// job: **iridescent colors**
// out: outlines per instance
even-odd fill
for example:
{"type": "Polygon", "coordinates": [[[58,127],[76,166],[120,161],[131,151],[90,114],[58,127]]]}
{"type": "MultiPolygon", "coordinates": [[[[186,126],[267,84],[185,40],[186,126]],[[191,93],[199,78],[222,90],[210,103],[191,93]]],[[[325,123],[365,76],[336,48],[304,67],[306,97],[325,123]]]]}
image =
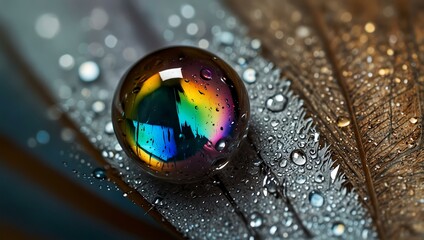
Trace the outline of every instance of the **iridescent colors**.
{"type": "Polygon", "coordinates": [[[203,50],[191,47],[172,47],[152,53],[136,63],[122,79],[115,94],[112,112],[115,132],[121,145],[128,155],[139,163],[143,169],[154,176],[175,182],[189,182],[201,179],[224,167],[228,162],[230,155],[238,146],[241,140],[247,132],[249,113],[249,103],[245,87],[238,76],[230,66],[214,55],[203,50]]]}

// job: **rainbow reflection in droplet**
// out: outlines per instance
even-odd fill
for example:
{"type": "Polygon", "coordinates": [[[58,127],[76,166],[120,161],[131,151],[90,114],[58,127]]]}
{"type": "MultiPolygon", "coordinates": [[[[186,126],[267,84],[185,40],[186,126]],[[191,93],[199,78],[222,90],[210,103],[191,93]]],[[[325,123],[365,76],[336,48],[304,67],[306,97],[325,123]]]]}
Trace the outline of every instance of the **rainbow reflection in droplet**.
{"type": "Polygon", "coordinates": [[[131,157],[139,162],[143,168],[153,175],[164,179],[180,181],[193,181],[206,176],[213,172],[227,162],[232,151],[239,145],[240,141],[246,133],[249,110],[249,104],[245,88],[238,76],[227,64],[215,56],[205,51],[189,47],[173,47],[156,52],[146,57],[133,66],[121,82],[114,99],[113,114],[114,129],[123,148],[131,157]]]}

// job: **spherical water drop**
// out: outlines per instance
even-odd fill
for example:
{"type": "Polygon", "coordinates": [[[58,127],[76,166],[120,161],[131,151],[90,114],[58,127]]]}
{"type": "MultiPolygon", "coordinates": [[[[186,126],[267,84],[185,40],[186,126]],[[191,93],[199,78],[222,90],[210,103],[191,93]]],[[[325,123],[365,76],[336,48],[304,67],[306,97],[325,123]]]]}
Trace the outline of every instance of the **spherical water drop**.
{"type": "Polygon", "coordinates": [[[341,222],[337,222],[335,223],[334,223],[331,229],[333,234],[336,236],[342,236],[345,231],[345,225],[341,222]]]}
{"type": "Polygon", "coordinates": [[[48,132],[44,130],[41,130],[37,132],[36,137],[37,142],[41,144],[47,144],[50,140],[50,136],[48,132]]]}
{"type": "Polygon", "coordinates": [[[321,192],[313,190],[309,194],[309,200],[312,206],[316,207],[320,207],[323,206],[325,200],[321,192]]]}
{"type": "Polygon", "coordinates": [[[273,112],[279,112],[284,110],[287,104],[287,100],[285,96],[280,93],[279,93],[267,99],[266,104],[267,109],[273,112]]]}
{"type": "Polygon", "coordinates": [[[302,150],[298,149],[297,149],[293,151],[292,152],[290,156],[291,160],[297,165],[301,166],[305,165],[307,159],[305,154],[302,150]]]}
{"type": "Polygon", "coordinates": [[[96,80],[99,76],[100,75],[100,71],[99,67],[96,62],[91,61],[87,61],[83,63],[82,63],[79,68],[78,71],[79,76],[82,81],[87,82],[92,82],[96,80]]]}
{"type": "Polygon", "coordinates": [[[242,76],[243,80],[247,83],[251,84],[255,82],[256,82],[257,73],[256,72],[253,68],[248,68],[243,72],[242,76]]]}

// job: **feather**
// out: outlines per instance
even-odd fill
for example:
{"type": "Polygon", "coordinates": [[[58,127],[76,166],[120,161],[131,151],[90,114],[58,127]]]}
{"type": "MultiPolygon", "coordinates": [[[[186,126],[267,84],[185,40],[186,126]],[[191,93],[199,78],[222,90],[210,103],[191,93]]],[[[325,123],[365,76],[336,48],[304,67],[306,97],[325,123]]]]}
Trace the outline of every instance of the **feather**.
{"type": "Polygon", "coordinates": [[[333,156],[352,186],[360,195],[364,205],[369,209],[380,238],[401,239],[422,238],[424,234],[424,212],[423,205],[424,193],[422,121],[423,104],[422,65],[423,56],[420,51],[423,46],[422,2],[416,1],[317,1],[302,2],[290,1],[232,1],[232,8],[236,14],[244,19],[249,28],[249,33],[262,40],[267,57],[281,67],[286,68],[293,80],[293,90],[305,99],[306,106],[323,137],[323,141],[331,145],[333,156]]]}

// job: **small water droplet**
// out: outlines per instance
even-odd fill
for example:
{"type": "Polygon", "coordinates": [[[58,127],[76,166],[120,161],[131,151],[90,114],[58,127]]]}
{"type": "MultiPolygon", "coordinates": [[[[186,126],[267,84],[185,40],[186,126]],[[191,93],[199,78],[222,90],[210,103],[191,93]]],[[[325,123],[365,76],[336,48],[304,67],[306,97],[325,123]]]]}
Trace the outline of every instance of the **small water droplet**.
{"type": "Polygon", "coordinates": [[[262,226],[263,222],[262,216],[259,213],[255,212],[251,214],[250,213],[249,219],[249,223],[250,227],[256,228],[262,226]]]}
{"type": "Polygon", "coordinates": [[[301,174],[303,175],[299,175],[296,179],[296,182],[299,184],[304,184],[306,182],[307,178],[306,179],[305,175],[301,174]]]}
{"type": "Polygon", "coordinates": [[[297,165],[301,166],[305,165],[307,159],[305,154],[302,150],[298,149],[297,149],[293,151],[292,152],[290,156],[291,160],[297,165]]]}
{"type": "Polygon", "coordinates": [[[226,147],[226,143],[225,139],[220,139],[216,144],[215,149],[220,152],[224,150],[226,147]]]}
{"type": "Polygon", "coordinates": [[[156,196],[153,202],[155,206],[162,206],[163,204],[163,198],[158,196],[157,198],[156,196]]]}
{"type": "Polygon", "coordinates": [[[113,134],[114,132],[113,126],[112,122],[108,122],[107,124],[106,122],[105,129],[105,133],[109,134],[113,134]]]}
{"type": "Polygon", "coordinates": [[[92,82],[96,80],[99,76],[100,75],[100,71],[99,67],[96,62],[90,61],[86,61],[80,65],[78,70],[79,78],[84,82],[92,82]]]}
{"type": "Polygon", "coordinates": [[[102,180],[106,179],[106,171],[102,168],[97,168],[95,169],[94,169],[92,173],[95,178],[98,179],[102,180]]]}
{"type": "Polygon", "coordinates": [[[132,93],[134,94],[138,94],[136,93],[140,92],[141,88],[142,87],[138,86],[134,88],[133,87],[132,93]]]}
{"type": "Polygon", "coordinates": [[[321,192],[313,190],[309,194],[309,200],[312,206],[317,207],[322,207],[324,203],[325,200],[321,192]]]}
{"type": "Polygon", "coordinates": [[[280,93],[279,93],[267,99],[266,104],[267,109],[273,112],[279,112],[284,110],[287,104],[287,100],[285,96],[280,93]]]}
{"type": "Polygon", "coordinates": [[[316,181],[314,182],[321,183],[325,180],[325,177],[320,173],[318,174],[316,174],[314,180],[316,181]]]}
{"type": "Polygon", "coordinates": [[[416,124],[418,121],[418,119],[414,117],[413,117],[409,119],[409,122],[413,124],[416,124]]]}
{"type": "Polygon", "coordinates": [[[227,45],[232,45],[234,41],[234,35],[230,32],[221,32],[219,35],[219,39],[222,44],[227,45]]]}
{"type": "Polygon", "coordinates": [[[184,140],[185,139],[185,135],[181,133],[179,135],[179,139],[184,140]]]}
{"type": "Polygon", "coordinates": [[[341,128],[346,127],[350,125],[350,119],[349,119],[346,117],[340,116],[342,117],[338,117],[337,120],[337,126],[341,128]]]}
{"type": "Polygon", "coordinates": [[[341,222],[337,222],[335,223],[334,223],[331,229],[333,234],[336,236],[342,236],[345,231],[345,225],[341,222]]]}
{"type": "Polygon", "coordinates": [[[92,110],[97,113],[99,113],[103,111],[104,111],[105,107],[106,107],[104,102],[100,101],[95,101],[92,105],[92,110]]]}
{"type": "Polygon", "coordinates": [[[276,233],[278,228],[276,228],[278,227],[274,225],[272,226],[271,227],[269,231],[270,234],[273,235],[276,233]]]}
{"type": "Polygon", "coordinates": [[[250,84],[256,82],[257,74],[257,72],[252,68],[248,68],[243,72],[242,77],[245,82],[250,84]]]}
{"type": "Polygon", "coordinates": [[[200,74],[202,78],[202,79],[207,80],[211,80],[212,78],[212,73],[209,69],[205,68],[204,68],[202,69],[201,70],[200,74]]]}
{"type": "Polygon", "coordinates": [[[49,143],[50,139],[50,136],[48,132],[44,130],[41,130],[37,132],[36,137],[37,142],[41,144],[45,144],[49,143]]]}

